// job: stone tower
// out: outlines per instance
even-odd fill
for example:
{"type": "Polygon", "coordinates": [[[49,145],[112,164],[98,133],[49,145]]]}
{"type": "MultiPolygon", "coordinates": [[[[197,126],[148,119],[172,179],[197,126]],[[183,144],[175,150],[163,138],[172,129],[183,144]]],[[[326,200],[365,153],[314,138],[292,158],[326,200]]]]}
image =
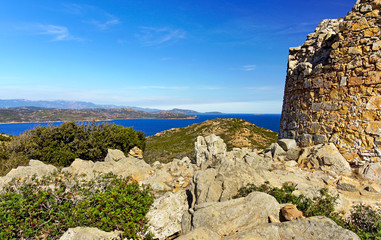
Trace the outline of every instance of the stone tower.
{"type": "Polygon", "coordinates": [[[381,162],[381,6],[381,0],[358,0],[352,10],[346,17],[338,19],[330,19],[322,21],[313,33],[309,34],[305,43],[301,47],[290,48],[281,122],[279,132],[279,138],[293,138],[302,146],[307,146],[331,142],[335,144],[346,159],[352,164],[360,164],[366,162],[381,162]]]}

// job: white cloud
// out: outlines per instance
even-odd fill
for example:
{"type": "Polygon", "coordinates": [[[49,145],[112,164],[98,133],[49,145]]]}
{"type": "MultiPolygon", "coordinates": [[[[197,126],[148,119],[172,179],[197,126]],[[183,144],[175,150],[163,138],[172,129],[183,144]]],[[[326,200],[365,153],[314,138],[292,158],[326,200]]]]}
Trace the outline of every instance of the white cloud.
{"type": "Polygon", "coordinates": [[[39,34],[52,36],[54,41],[76,40],[78,40],[77,41],[82,39],[75,37],[71,35],[67,27],[63,26],[53,25],[48,25],[38,24],[39,34]]]}
{"type": "Polygon", "coordinates": [[[186,86],[136,86],[134,87],[129,87],[129,89],[155,89],[172,90],[186,90],[190,88],[186,86]]]}
{"type": "Polygon", "coordinates": [[[245,71],[252,71],[256,69],[256,65],[244,65],[243,67],[242,65],[242,70],[245,71]]]}
{"type": "Polygon", "coordinates": [[[140,32],[136,35],[144,44],[149,46],[158,45],[166,43],[175,42],[186,37],[186,32],[180,29],[173,29],[166,27],[161,28],[147,27],[140,27],[140,32]]]}
{"type": "Polygon", "coordinates": [[[114,18],[113,19],[103,22],[92,20],[94,21],[90,21],[90,23],[94,24],[95,26],[101,30],[105,30],[109,28],[111,26],[120,24],[120,21],[118,19],[114,18]]]}

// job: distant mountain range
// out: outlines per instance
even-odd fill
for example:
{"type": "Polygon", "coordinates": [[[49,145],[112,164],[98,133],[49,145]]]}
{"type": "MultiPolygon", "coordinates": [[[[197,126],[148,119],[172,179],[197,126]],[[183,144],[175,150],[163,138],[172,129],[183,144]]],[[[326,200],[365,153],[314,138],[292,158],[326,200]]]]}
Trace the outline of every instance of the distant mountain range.
{"type": "MultiPolygon", "coordinates": [[[[22,99],[0,99],[0,108],[7,108],[30,107],[34,107],[56,109],[77,109],[75,110],[84,109],[112,109],[129,108],[134,110],[141,111],[149,113],[158,113],[164,111],[160,109],[148,108],[134,107],[128,106],[106,105],[100,105],[89,102],[80,101],[76,101],[54,100],[55,101],[35,100],[37,101],[22,99]]],[[[166,110],[165,112],[169,112],[177,114],[193,115],[210,114],[224,114],[219,112],[212,112],[202,113],[195,111],[191,110],[179,109],[174,109],[170,110],[166,110]]]]}
{"type": "Polygon", "coordinates": [[[126,119],[152,118],[169,119],[188,119],[193,117],[185,114],[181,114],[164,111],[150,113],[129,108],[117,108],[103,109],[99,108],[85,109],[64,109],[52,108],[30,107],[14,107],[10,108],[0,108],[0,123],[10,123],[15,122],[19,123],[28,122],[47,122],[70,121],[84,121],[103,120],[126,119]]]}

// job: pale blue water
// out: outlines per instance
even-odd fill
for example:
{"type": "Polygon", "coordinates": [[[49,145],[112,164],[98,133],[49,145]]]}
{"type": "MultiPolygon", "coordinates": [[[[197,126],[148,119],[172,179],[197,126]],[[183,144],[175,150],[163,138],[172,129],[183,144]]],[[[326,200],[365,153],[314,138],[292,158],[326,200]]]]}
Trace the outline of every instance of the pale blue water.
{"type": "MultiPolygon", "coordinates": [[[[109,121],[104,121],[108,123],[113,123],[127,127],[132,127],[136,130],[140,130],[144,132],[147,136],[153,135],[159,132],[173,128],[184,127],[195,123],[199,123],[210,119],[219,118],[240,118],[248,121],[260,127],[266,128],[274,131],[278,132],[280,121],[281,114],[266,114],[262,115],[246,114],[226,114],[222,115],[200,115],[193,119],[124,119],[109,121]]],[[[0,133],[2,133],[14,135],[18,135],[23,132],[34,128],[37,126],[58,126],[63,122],[55,122],[53,123],[22,123],[4,124],[0,124],[0,133]]]]}

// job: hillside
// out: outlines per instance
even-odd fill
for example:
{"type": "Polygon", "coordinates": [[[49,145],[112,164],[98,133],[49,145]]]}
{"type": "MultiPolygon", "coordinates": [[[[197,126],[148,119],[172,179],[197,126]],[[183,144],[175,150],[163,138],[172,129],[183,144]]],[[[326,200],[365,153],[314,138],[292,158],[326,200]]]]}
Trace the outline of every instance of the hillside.
{"type": "Polygon", "coordinates": [[[277,137],[277,133],[267,129],[261,128],[251,123],[241,119],[229,118],[227,119],[216,119],[208,120],[204,122],[195,124],[182,128],[176,128],[161,132],[153,136],[147,137],[146,142],[146,149],[144,153],[144,159],[148,162],[153,162],[155,161],[166,162],[170,161],[174,158],[181,158],[185,156],[193,158],[194,152],[194,143],[196,140],[197,136],[207,136],[211,134],[215,134],[221,137],[227,144],[229,150],[236,147],[242,148],[245,147],[252,149],[262,149],[268,147],[271,143],[276,142],[277,137]]]}
{"type": "Polygon", "coordinates": [[[82,110],[74,109],[54,109],[31,107],[21,107],[19,108],[4,108],[0,109],[0,123],[17,122],[38,122],[61,121],[81,121],[104,120],[118,119],[139,118],[189,118],[189,116],[183,114],[179,114],[163,111],[155,113],[149,113],[128,108],[114,109],[80,109],[82,110]]]}

